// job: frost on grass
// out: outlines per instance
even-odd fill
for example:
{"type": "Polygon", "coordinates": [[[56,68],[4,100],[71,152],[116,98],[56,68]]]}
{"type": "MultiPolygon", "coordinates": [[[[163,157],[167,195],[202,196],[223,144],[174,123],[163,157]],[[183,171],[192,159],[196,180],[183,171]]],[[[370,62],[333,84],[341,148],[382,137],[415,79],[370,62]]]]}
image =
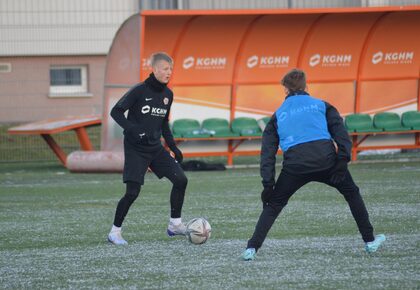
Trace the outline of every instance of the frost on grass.
{"type": "Polygon", "coordinates": [[[190,244],[183,237],[150,242],[132,241],[128,247],[117,247],[106,244],[88,247],[78,246],[70,247],[7,251],[2,251],[0,276],[3,288],[104,288],[179,289],[233,289],[246,288],[250,289],[273,288],[302,289],[346,289],[350,288],[369,289],[403,289],[416,287],[420,281],[417,264],[419,258],[417,253],[420,235],[391,236],[380,251],[372,255],[366,254],[363,250],[363,244],[359,237],[322,238],[268,239],[259,252],[255,261],[245,262],[240,260],[240,255],[245,246],[246,240],[211,240],[206,244],[198,246],[190,244]]]}
{"type": "Polygon", "coordinates": [[[170,183],[148,174],[139,198],[132,207],[123,226],[123,235],[129,242],[129,247],[114,247],[104,242],[111,226],[115,207],[124,190],[120,175],[71,174],[57,175],[57,170],[31,171],[14,171],[13,174],[0,176],[0,224],[2,231],[0,242],[0,288],[13,289],[114,288],[123,289],[416,289],[420,284],[420,231],[420,181],[418,177],[420,163],[407,164],[351,165],[355,180],[360,187],[376,231],[387,235],[388,239],[380,251],[372,255],[366,255],[357,228],[345,201],[335,190],[312,182],[294,195],[276,222],[255,261],[242,262],[240,256],[254,228],[261,210],[259,195],[261,186],[258,169],[228,170],[223,172],[187,173],[189,180],[183,211],[184,221],[202,215],[210,221],[213,231],[209,242],[200,246],[192,245],[182,238],[169,239],[165,234],[168,219],[170,183]]]}

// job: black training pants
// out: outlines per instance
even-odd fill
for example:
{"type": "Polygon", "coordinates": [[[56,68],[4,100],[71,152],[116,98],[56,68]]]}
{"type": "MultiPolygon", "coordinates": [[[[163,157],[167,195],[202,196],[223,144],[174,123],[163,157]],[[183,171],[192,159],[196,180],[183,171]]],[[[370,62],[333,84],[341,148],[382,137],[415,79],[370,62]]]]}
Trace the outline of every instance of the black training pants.
{"type": "Polygon", "coordinates": [[[295,174],[282,170],[277,181],[274,189],[274,193],[270,198],[269,202],[263,206],[263,210],[257,223],[253,236],[248,242],[248,248],[255,248],[258,250],[262,245],[271,227],[281,211],[286,205],[291,196],[300,188],[304,185],[312,181],[320,182],[331,186],[337,189],[344,197],[348,204],[364,241],[365,242],[374,241],[373,228],[369,220],[369,216],[363,200],[360,194],[359,189],[354,182],[348,169],[343,181],[334,186],[330,181],[331,173],[331,169],[323,171],[307,174],[295,174]]]}
{"type": "Polygon", "coordinates": [[[151,169],[158,178],[167,177],[173,185],[170,195],[170,214],[171,218],[180,218],[184,200],[184,198],[188,180],[178,162],[170,156],[169,152],[163,149],[155,153],[145,153],[132,150],[130,151],[125,148],[126,152],[125,157],[125,164],[123,177],[126,184],[126,193],[120,200],[117,206],[114,219],[114,225],[120,227],[122,224],[129,209],[140,193],[141,186],[144,182],[144,176],[148,167],[151,169]]]}

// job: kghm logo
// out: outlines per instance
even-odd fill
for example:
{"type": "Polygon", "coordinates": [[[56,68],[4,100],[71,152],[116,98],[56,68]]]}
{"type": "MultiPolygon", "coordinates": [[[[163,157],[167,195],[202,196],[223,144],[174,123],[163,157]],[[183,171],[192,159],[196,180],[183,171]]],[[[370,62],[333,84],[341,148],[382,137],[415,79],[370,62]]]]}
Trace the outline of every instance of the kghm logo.
{"type": "Polygon", "coordinates": [[[386,64],[411,64],[414,58],[414,52],[386,52],[378,51],[372,55],[372,59],[371,60],[374,65],[381,63],[386,64]]]}
{"type": "Polygon", "coordinates": [[[288,112],[282,112],[278,117],[278,121],[282,122],[283,121],[286,119],[288,114],[286,113],[288,112]]]}
{"type": "Polygon", "coordinates": [[[313,67],[319,64],[321,59],[321,58],[320,54],[316,54],[312,56],[309,60],[309,64],[312,68],[313,67]]]}
{"type": "Polygon", "coordinates": [[[248,68],[252,68],[256,66],[258,63],[258,56],[254,55],[254,56],[249,57],[247,61],[247,66],[248,68]]]}
{"type": "Polygon", "coordinates": [[[353,55],[337,54],[329,55],[313,54],[309,59],[309,65],[312,67],[316,67],[314,66],[320,65],[324,67],[348,66],[351,64],[352,56],[353,55]]]}
{"type": "Polygon", "coordinates": [[[293,115],[300,113],[309,113],[321,111],[323,110],[315,104],[311,104],[311,105],[299,107],[290,111],[290,114],[293,115]]]}
{"type": "Polygon", "coordinates": [[[253,68],[257,66],[257,65],[261,68],[285,67],[289,66],[289,56],[261,56],[253,55],[247,59],[247,67],[249,68],[253,68]]]}
{"type": "Polygon", "coordinates": [[[146,105],[141,108],[141,110],[142,114],[146,114],[150,112],[152,116],[164,117],[166,115],[167,111],[167,109],[163,108],[150,107],[149,105],[146,105]]]}
{"type": "Polygon", "coordinates": [[[161,108],[157,108],[153,107],[151,113],[151,115],[156,116],[162,117],[166,115],[167,111],[167,109],[161,108]]]}
{"type": "Polygon", "coordinates": [[[141,110],[142,114],[146,114],[150,112],[151,107],[148,105],[146,105],[142,107],[141,110]]]}
{"type": "Polygon", "coordinates": [[[185,58],[183,62],[183,68],[186,69],[190,69],[194,64],[194,57],[190,56],[190,57],[185,58]]]}
{"type": "Polygon", "coordinates": [[[183,68],[186,70],[193,68],[198,69],[224,69],[227,63],[227,58],[225,57],[203,57],[195,58],[192,56],[188,56],[190,57],[185,58],[183,62],[183,68]]]}

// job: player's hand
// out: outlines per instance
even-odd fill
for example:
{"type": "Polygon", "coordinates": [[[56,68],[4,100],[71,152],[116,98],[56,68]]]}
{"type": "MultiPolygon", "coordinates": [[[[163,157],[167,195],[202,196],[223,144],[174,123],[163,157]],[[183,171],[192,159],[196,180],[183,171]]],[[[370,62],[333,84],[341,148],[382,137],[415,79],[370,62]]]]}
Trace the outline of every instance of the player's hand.
{"type": "Polygon", "coordinates": [[[274,192],[274,190],[272,186],[266,186],[262,192],[261,195],[261,201],[264,203],[262,204],[267,204],[269,201],[274,192]]]}
{"type": "Polygon", "coordinates": [[[175,159],[179,162],[177,163],[181,163],[183,160],[183,155],[181,151],[179,150],[177,146],[174,145],[170,147],[170,150],[174,153],[175,157],[175,159]]]}
{"type": "Polygon", "coordinates": [[[330,179],[331,183],[335,185],[340,184],[344,179],[348,169],[347,166],[347,161],[343,159],[337,159],[336,163],[333,168],[331,172],[332,172],[330,179]]]}

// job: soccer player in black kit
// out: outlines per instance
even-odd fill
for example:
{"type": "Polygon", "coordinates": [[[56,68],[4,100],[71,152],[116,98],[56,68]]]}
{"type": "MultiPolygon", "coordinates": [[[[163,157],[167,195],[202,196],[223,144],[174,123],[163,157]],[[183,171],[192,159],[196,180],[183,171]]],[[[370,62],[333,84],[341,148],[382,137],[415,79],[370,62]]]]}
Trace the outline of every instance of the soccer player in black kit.
{"type": "Polygon", "coordinates": [[[324,183],[335,188],[343,195],[349,206],[365,245],[366,252],[370,253],[375,252],[385,240],[385,236],[381,234],[375,237],[363,199],[346,165],[350,161],[351,143],[347,131],[337,110],[328,103],[310,96],[306,91],[306,77],[304,71],[293,69],[285,75],[281,82],[287,95],[283,103],[274,114],[264,130],[261,151],[261,164],[260,171],[264,188],[261,194],[263,209],[258,221],[253,235],[247,244],[247,248],[242,255],[242,260],[254,260],[258,250],[262,245],[271,227],[283,208],[287,205],[289,199],[297,190],[306,184],[313,181],[324,183]],[[280,144],[283,154],[283,169],[275,183],[275,169],[276,155],[280,144]]]}
{"type": "Polygon", "coordinates": [[[183,159],[182,153],[177,147],[169,127],[168,119],[173,99],[173,93],[167,86],[173,70],[173,59],[165,53],[159,52],[151,56],[152,73],[145,81],[134,86],[125,94],[111,110],[111,116],[124,130],[124,160],[123,182],[127,185],[125,194],[118,203],[115,214],[113,226],[108,236],[108,241],[117,245],[127,245],[121,234],[121,227],[128,210],[139,194],[144,181],[144,176],[149,167],[158,178],[167,177],[173,185],[170,195],[170,218],[167,232],[168,236],[185,235],[186,228],[181,218],[181,212],[188,180],[179,164],[183,159]],[[175,154],[175,160],[160,142],[162,135],[169,149],[175,154]],[[128,109],[127,119],[124,114],[128,109]]]}

